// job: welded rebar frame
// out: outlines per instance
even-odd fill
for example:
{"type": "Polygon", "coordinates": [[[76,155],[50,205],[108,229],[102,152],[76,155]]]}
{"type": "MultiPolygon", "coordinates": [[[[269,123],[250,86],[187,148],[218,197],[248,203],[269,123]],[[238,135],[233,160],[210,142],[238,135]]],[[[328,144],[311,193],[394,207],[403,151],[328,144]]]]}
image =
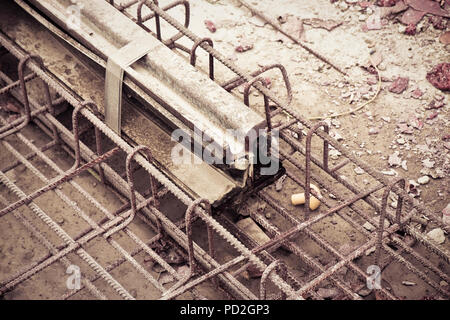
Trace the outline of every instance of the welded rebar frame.
{"type": "MultiPolygon", "coordinates": [[[[322,198],[328,212],[315,215],[309,214],[303,222],[264,190],[258,194],[261,199],[292,224],[292,229],[282,230],[259,213],[250,214],[273,238],[265,245],[257,245],[250,240],[246,246],[238,240],[200,206],[193,204],[204,201],[191,199],[159,171],[150,161],[138,153],[136,160],[150,175],[181,201],[195,211],[195,215],[207,224],[209,236],[214,231],[242,254],[221,266],[215,261],[211,250],[209,257],[210,270],[193,280],[194,271],[186,278],[177,278],[180,282],[170,290],[161,289],[163,299],[174,298],[204,281],[224,275],[227,280],[232,279],[233,293],[241,297],[257,298],[227,271],[245,261],[263,271],[260,296],[265,297],[265,283],[268,277],[283,291],[281,297],[299,298],[308,294],[314,295],[314,289],[326,280],[330,280],[348,297],[354,299],[361,298],[348,285],[334,275],[343,267],[348,267],[364,280],[367,274],[352,262],[373,246],[377,249],[376,260],[381,265],[394,259],[405,266],[444,296],[448,297],[449,293],[400,254],[407,251],[422,265],[448,282],[449,276],[433,265],[395,234],[399,230],[406,232],[448,263],[449,255],[445,249],[434,244],[408,224],[418,211],[448,232],[448,228],[435,214],[430,212],[398,186],[399,181],[390,181],[354,157],[324,131],[317,130],[321,127],[327,128],[326,123],[312,124],[301,117],[289,106],[292,96],[285,69],[281,67],[289,98],[287,104],[283,103],[269,91],[258,77],[263,71],[254,73],[250,76],[244,73],[214,49],[211,41],[197,37],[187,29],[189,22],[187,0],[162,8],[150,1],[132,1],[116,7],[123,12],[134,4],[139,5],[137,23],[144,27],[144,22],[155,18],[157,26],[157,38],[162,40],[159,18],[162,18],[178,30],[180,34],[164,42],[168,47],[181,49],[174,42],[185,35],[195,43],[192,50],[186,49],[195,65],[195,49],[199,46],[209,53],[211,67],[215,58],[237,74],[237,78],[223,84],[230,91],[238,84],[246,83],[246,97],[251,85],[264,95],[266,115],[269,125],[272,117],[283,112],[289,114],[293,119],[272,129],[280,129],[280,137],[298,153],[305,155],[305,167],[290,153],[280,149],[281,158],[291,163],[307,177],[303,183],[294,172],[288,170],[287,175],[292,181],[305,189],[307,204],[311,195],[319,196],[315,190],[310,188],[312,163],[356,195],[350,199],[337,196],[343,203],[334,207],[322,198]],[[341,253],[310,227],[324,218],[336,213],[368,238],[368,242],[346,255],[341,253]],[[300,279],[301,287],[293,286],[288,276],[289,268],[276,268],[276,261],[266,264],[261,259],[261,253],[267,253],[283,245],[318,272],[318,276],[306,283],[300,279]],[[326,269],[317,259],[311,257],[290,239],[303,232],[327,252],[334,256],[339,261],[326,269]],[[363,190],[340,177],[336,172],[349,163],[354,163],[375,179],[379,184],[369,190],[363,190]],[[370,233],[358,222],[339,211],[348,208],[367,221],[375,225],[374,218],[356,207],[355,203],[361,199],[380,213],[379,225],[376,233],[370,233]],[[179,4],[185,5],[187,17],[183,26],[164,12],[179,4]],[[288,132],[297,123],[302,123],[308,130],[306,148],[288,132]],[[331,169],[328,164],[328,148],[330,144],[347,158],[344,162],[331,169]],[[322,139],[324,144],[323,162],[311,154],[311,141],[313,134],[322,139]],[[396,214],[391,213],[386,204],[390,192],[397,194],[400,202],[396,214]],[[154,13],[140,19],[143,5],[151,9],[154,13]],[[403,201],[412,205],[408,214],[401,213],[403,201]],[[373,193],[385,189],[381,205],[373,193]],[[268,112],[269,100],[275,103],[277,110],[272,113],[268,112]],[[402,248],[398,253],[386,245],[392,242],[402,248]],[[384,231],[384,216],[393,224],[384,231]],[[388,255],[384,262],[380,261],[383,249],[388,255]]],[[[31,206],[67,243],[67,247],[56,251],[53,247],[51,257],[41,258],[42,262],[19,272],[15,277],[1,286],[0,292],[10,289],[52,263],[65,260],[68,253],[81,251],[80,256],[124,298],[131,298],[128,292],[101,267],[81,250],[82,245],[96,237],[101,236],[108,240],[112,234],[126,228],[139,210],[151,213],[153,223],[149,222],[158,233],[155,239],[162,237],[162,230],[172,231],[171,237],[187,250],[189,257],[195,256],[191,235],[176,227],[156,208],[157,196],[146,199],[138,195],[140,205],[133,204],[133,179],[112,183],[120,189],[127,185],[133,208],[124,212],[111,214],[98,203],[98,208],[110,219],[102,225],[91,224],[92,229],[77,239],[70,239],[32,203],[33,199],[46,192],[55,190],[56,186],[68,181],[73,185],[72,177],[89,168],[99,167],[111,179],[113,169],[103,162],[119,149],[132,157],[138,150],[110,131],[92,111],[96,109],[91,102],[81,102],[51,77],[41,64],[30,61],[29,56],[16,47],[8,39],[2,38],[2,44],[13,54],[34,72],[26,76],[19,72],[19,82],[9,81],[3,73],[2,78],[7,84],[0,92],[5,94],[20,85],[25,102],[28,98],[25,83],[37,77],[43,81],[74,107],[74,132],[70,135],[52,115],[54,102],[49,102],[48,106],[25,108],[25,115],[0,129],[2,141],[11,134],[16,135],[34,151],[33,155],[21,156],[11,145],[4,141],[4,145],[15,154],[19,162],[29,167],[49,185],[27,196],[1,173],[0,180],[22,199],[0,210],[0,217],[23,205],[31,206]],[[65,136],[64,142],[75,149],[75,166],[67,172],[59,172],[60,179],[51,183],[38,173],[27,159],[33,156],[42,157],[54,167],[47,157],[20,134],[21,130],[35,118],[45,118],[54,139],[47,148],[59,144],[59,135],[65,136]],[[96,132],[97,154],[81,152],[77,129],[78,112],[94,125],[96,132]],[[102,154],[99,136],[100,131],[117,144],[116,148],[102,154]],[[89,160],[81,167],[81,158],[89,160]]],[[[130,235],[142,249],[149,253],[172,274],[177,274],[166,262],[134,235],[130,235]]],[[[124,254],[125,260],[132,261],[133,254],[125,253],[115,244],[110,244],[124,254]]],[[[396,299],[391,293],[383,288],[378,291],[387,298],[396,299]]],[[[135,264],[137,270],[156,286],[155,281],[135,264]]],[[[328,186],[324,179],[315,175],[314,180],[324,187],[328,186]]],[[[86,285],[100,298],[104,298],[87,280],[86,285]]],[[[209,73],[213,80],[213,67],[209,73]]],[[[87,197],[89,201],[95,203],[95,199],[87,197]]],[[[189,230],[190,220],[185,223],[189,230]]],[[[77,209],[82,217],[84,213],[77,209]]]]}

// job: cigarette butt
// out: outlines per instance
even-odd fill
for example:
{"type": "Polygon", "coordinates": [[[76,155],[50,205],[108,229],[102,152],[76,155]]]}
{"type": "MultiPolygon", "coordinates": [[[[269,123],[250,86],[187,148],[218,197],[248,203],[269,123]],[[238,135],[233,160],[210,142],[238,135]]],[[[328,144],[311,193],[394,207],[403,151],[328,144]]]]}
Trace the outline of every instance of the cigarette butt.
{"type": "MultiPolygon", "coordinates": [[[[305,194],[303,193],[298,193],[300,194],[295,194],[291,196],[291,201],[294,206],[299,205],[305,204],[306,200],[305,199],[305,194]]],[[[311,196],[310,199],[310,209],[314,211],[315,210],[319,207],[321,203],[320,200],[313,196],[311,196]]],[[[320,194],[320,190],[314,185],[311,185],[311,189],[312,187],[316,192],[320,194]]]]}
{"type": "Polygon", "coordinates": [[[317,209],[320,205],[321,204],[320,200],[314,197],[311,197],[310,200],[310,209],[313,211],[317,209]]]}
{"type": "Polygon", "coordinates": [[[291,201],[294,206],[298,205],[305,204],[305,194],[303,193],[299,193],[301,194],[295,194],[291,196],[291,201]]]}

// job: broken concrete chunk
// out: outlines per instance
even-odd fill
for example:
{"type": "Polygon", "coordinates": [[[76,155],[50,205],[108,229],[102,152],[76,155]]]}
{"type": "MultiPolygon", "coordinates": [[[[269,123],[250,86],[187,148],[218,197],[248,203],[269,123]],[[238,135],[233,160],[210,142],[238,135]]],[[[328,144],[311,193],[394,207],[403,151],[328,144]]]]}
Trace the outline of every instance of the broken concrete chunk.
{"type": "Polygon", "coordinates": [[[439,39],[441,43],[443,43],[445,45],[450,44],[450,31],[445,31],[447,32],[442,33],[439,39]]]}
{"type": "Polygon", "coordinates": [[[419,184],[424,185],[428,184],[430,180],[431,179],[427,176],[422,176],[424,177],[421,177],[417,180],[419,184]]]}
{"type": "Polygon", "coordinates": [[[317,294],[323,298],[324,299],[331,299],[335,297],[339,294],[339,291],[335,288],[329,288],[331,289],[325,288],[319,288],[317,292],[317,294]]]}
{"type": "Polygon", "coordinates": [[[329,151],[329,155],[331,159],[336,160],[338,160],[341,155],[341,154],[338,150],[334,149],[330,149],[329,151]]]}
{"type": "Polygon", "coordinates": [[[397,176],[398,174],[395,170],[391,169],[389,170],[381,171],[382,174],[390,176],[397,176]]]}
{"type": "Polygon", "coordinates": [[[430,169],[434,167],[435,163],[435,161],[432,161],[428,158],[424,160],[423,159],[422,163],[424,167],[429,168],[430,168],[430,169]]]}
{"type": "Polygon", "coordinates": [[[389,91],[393,93],[400,94],[406,90],[408,86],[409,82],[409,78],[405,77],[398,77],[391,85],[389,88],[389,91]]]}
{"type": "Polygon", "coordinates": [[[443,244],[445,241],[445,235],[443,230],[439,228],[436,228],[427,233],[427,237],[429,238],[437,244],[443,244]]]}
{"type": "Polygon", "coordinates": [[[407,3],[408,5],[416,10],[421,11],[432,14],[438,16],[446,17],[450,17],[450,13],[448,10],[441,8],[439,2],[441,1],[425,0],[408,0],[407,3]]]}
{"type": "Polygon", "coordinates": [[[367,29],[368,30],[380,30],[382,27],[381,19],[379,15],[377,14],[373,14],[367,18],[365,26],[367,29]]]}
{"type": "Polygon", "coordinates": [[[365,228],[365,229],[371,232],[376,230],[376,226],[375,228],[371,223],[367,222],[362,226],[365,228]]]}
{"type": "Polygon", "coordinates": [[[159,278],[158,282],[162,285],[175,281],[175,280],[174,276],[169,273],[166,272],[159,278]]]}
{"type": "Polygon", "coordinates": [[[391,167],[401,166],[400,165],[402,164],[402,160],[399,156],[399,151],[395,151],[394,153],[389,156],[388,162],[391,167]]]}
{"type": "Polygon", "coordinates": [[[370,249],[366,250],[365,255],[368,256],[375,252],[376,250],[376,248],[375,247],[371,247],[373,248],[368,248],[370,249]]]}
{"type": "Polygon", "coordinates": [[[441,63],[436,66],[427,74],[426,79],[435,87],[439,89],[444,91],[446,90],[450,90],[450,63],[441,63]]]}
{"type": "Polygon", "coordinates": [[[371,55],[370,58],[370,62],[372,65],[373,66],[378,66],[383,60],[383,58],[381,52],[377,51],[371,55]]]}
{"type": "Polygon", "coordinates": [[[303,40],[304,36],[304,28],[303,24],[304,22],[301,18],[290,15],[286,17],[286,22],[283,26],[283,31],[293,36],[298,39],[303,40]]]}
{"type": "Polygon", "coordinates": [[[423,95],[423,92],[418,88],[416,88],[413,92],[412,90],[411,96],[416,99],[420,99],[423,95]]]}
{"type": "Polygon", "coordinates": [[[409,24],[416,25],[422,20],[426,13],[422,11],[418,11],[412,8],[410,8],[404,12],[400,19],[400,22],[406,25],[411,25],[409,24]]]}
{"type": "Polygon", "coordinates": [[[362,297],[367,297],[372,291],[373,290],[366,288],[364,288],[362,289],[357,293],[362,297]]]}
{"type": "Polygon", "coordinates": [[[238,221],[236,225],[251,238],[260,245],[261,245],[269,241],[270,239],[263,231],[254,221],[252,218],[248,218],[238,221]]]}
{"type": "Polygon", "coordinates": [[[357,166],[354,170],[356,174],[361,175],[365,173],[365,172],[362,168],[358,167],[357,166]]]}
{"type": "Polygon", "coordinates": [[[331,31],[342,24],[342,22],[341,21],[331,20],[324,20],[317,18],[314,18],[310,19],[304,19],[303,22],[304,24],[312,26],[314,28],[322,28],[328,30],[326,31],[331,31]]]}
{"type": "Polygon", "coordinates": [[[409,124],[402,123],[397,125],[399,129],[399,132],[405,134],[413,134],[414,132],[413,128],[408,125],[409,124]]]}
{"type": "Polygon", "coordinates": [[[445,103],[442,101],[432,100],[426,107],[425,105],[425,109],[429,110],[434,109],[439,109],[443,107],[444,107],[445,103]]]}
{"type": "Polygon", "coordinates": [[[240,53],[248,51],[252,49],[254,45],[252,41],[248,40],[242,40],[239,45],[235,48],[236,52],[238,52],[240,53]]]}
{"type": "Polygon", "coordinates": [[[215,33],[217,29],[215,25],[212,21],[208,20],[205,20],[204,23],[206,27],[211,33],[215,33]]]}

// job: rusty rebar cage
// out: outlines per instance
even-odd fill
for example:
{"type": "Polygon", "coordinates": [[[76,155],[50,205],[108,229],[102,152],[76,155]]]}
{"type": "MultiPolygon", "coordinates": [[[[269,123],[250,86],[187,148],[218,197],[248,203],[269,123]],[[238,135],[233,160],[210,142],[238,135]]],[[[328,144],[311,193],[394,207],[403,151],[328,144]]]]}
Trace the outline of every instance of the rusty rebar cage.
{"type": "MultiPolygon", "coordinates": [[[[258,244],[235,226],[227,215],[214,216],[207,200],[191,198],[153,165],[151,153],[143,146],[135,147],[117,135],[104,124],[93,103],[79,99],[44,67],[40,58],[25,52],[4,34],[0,35],[0,44],[19,60],[17,82],[1,71],[0,76],[5,84],[0,94],[11,94],[23,104],[22,116],[10,122],[3,120],[0,135],[2,147],[15,157],[13,163],[1,165],[0,181],[17,200],[1,199],[0,219],[9,214],[21,221],[49,252],[0,283],[0,294],[5,294],[56,262],[70,266],[69,254],[75,253],[96,273],[82,284],[98,299],[109,297],[93,283],[101,277],[123,299],[134,297],[110,272],[126,261],[161,293],[160,299],[174,299],[190,291],[195,298],[204,298],[197,289],[204,281],[214,281],[234,299],[267,299],[267,279],[282,293],[274,298],[321,298],[315,291],[321,284],[328,283],[339,289],[342,298],[363,299],[358,293],[366,284],[367,272],[355,261],[369,250],[377,249],[374,264],[383,269],[393,261],[397,261],[435,290],[437,296],[448,298],[449,292],[439,284],[439,279],[449,283],[448,266],[450,255],[445,248],[430,241],[415,225],[427,224],[421,215],[448,232],[441,218],[405,193],[405,179],[389,180],[355,157],[328,134],[328,125],[322,122],[314,124],[300,116],[290,105],[292,94],[286,71],[281,65],[270,66],[248,75],[215,50],[210,39],[201,39],[188,30],[190,9],[188,1],[179,1],[162,8],[156,2],[135,0],[120,4],[106,0],[171,48],[184,51],[191,55],[191,63],[195,65],[195,51],[200,46],[210,55],[209,72],[211,79],[218,81],[214,75],[214,62],[219,61],[238,76],[221,84],[229,92],[245,82],[244,100],[248,106],[248,93],[252,86],[263,94],[268,132],[279,130],[281,139],[279,154],[287,168],[286,179],[296,187],[305,189],[305,215],[300,216],[290,210],[287,203],[276,199],[270,186],[254,195],[280,218],[272,221],[256,210],[249,214],[271,237],[269,242],[258,244]],[[69,235],[43,210],[33,202],[47,193],[54,193],[71,207],[89,226],[75,237],[69,235]],[[87,171],[94,172],[123,198],[123,205],[111,212],[73,180],[87,171]],[[322,221],[335,215],[356,232],[362,244],[345,251],[314,228],[322,221]],[[45,186],[27,194],[5,175],[20,164],[26,166],[45,186]],[[173,244],[188,262],[189,271],[182,276],[152,246],[163,239],[173,244]],[[90,242],[101,237],[120,254],[120,258],[104,267],[83,248],[90,242]],[[260,83],[259,75],[272,68],[281,69],[288,95],[286,104],[260,83]],[[144,251],[178,281],[168,288],[161,285],[134,256],[144,251]],[[68,183],[105,216],[98,222],[93,220],[58,188],[68,183]],[[159,206],[159,199],[168,193],[187,207],[185,218],[173,222],[159,206]],[[373,183],[364,188],[342,177],[340,173],[350,163],[362,168],[373,183]],[[25,216],[16,209],[27,207],[59,237],[64,243],[56,246],[25,216]],[[75,157],[75,164],[67,170],[61,168],[44,153],[51,148],[62,148],[75,157]],[[294,270],[296,265],[277,257],[275,253],[281,246],[312,270],[306,277],[300,277],[294,270]],[[261,271],[261,280],[257,294],[238,279],[242,272],[252,267],[261,271]],[[148,192],[137,192],[134,186],[132,160],[149,174],[148,192]],[[26,90],[29,81],[42,81],[48,98],[45,106],[38,105],[26,90]],[[40,147],[21,132],[33,123],[38,124],[51,140],[40,147]],[[72,132],[57,119],[54,107],[64,101],[73,107],[72,132]],[[192,225],[196,219],[203,221],[208,231],[208,252],[193,240],[192,225]],[[298,236],[306,236],[331,257],[326,264],[299,245],[298,236]],[[153,237],[145,241],[129,229],[136,217],[143,219],[153,231],[153,237]],[[95,131],[95,142],[92,148],[80,141],[80,121],[89,123],[95,131]],[[437,266],[404,240],[403,234],[409,235],[442,262],[437,266]],[[214,249],[226,243],[230,244],[237,253],[231,260],[220,263],[214,249]],[[166,11],[181,4],[187,12],[184,25],[173,19],[166,11]],[[179,34],[167,40],[162,40],[161,18],[178,30],[179,34]],[[113,238],[120,232],[134,241],[135,250],[127,251],[113,238]],[[31,162],[34,157],[45,162],[57,175],[50,179],[31,162]],[[346,160],[333,166],[329,165],[328,152],[330,146],[342,153],[346,160]],[[352,271],[361,283],[357,288],[338,275],[344,267],[352,271]],[[107,162],[119,153],[124,160],[125,172],[117,172],[107,162]],[[309,212],[311,196],[320,197],[323,205],[318,213],[309,212]],[[326,199],[311,187],[312,182],[334,194],[334,199],[326,199]],[[183,37],[191,39],[194,47],[190,49],[176,43],[183,37]],[[322,160],[312,154],[313,145],[323,145],[322,160]],[[388,207],[388,200],[393,193],[397,202],[395,213],[388,207]],[[11,140],[24,144],[31,152],[21,153],[11,140]],[[372,233],[362,226],[367,222],[378,227],[372,233]],[[156,33],[151,32],[148,22],[156,23],[156,33]],[[287,113],[291,119],[283,122],[278,118],[287,113]],[[144,7],[152,11],[144,17],[142,12],[144,7]],[[25,66],[32,71],[25,74],[25,66]],[[59,98],[51,100],[55,92],[59,98]],[[321,142],[313,144],[313,138],[321,142]]],[[[385,299],[399,299],[392,292],[383,287],[375,291],[385,299]]],[[[61,298],[70,298],[80,290],[66,292],[61,298]]]]}

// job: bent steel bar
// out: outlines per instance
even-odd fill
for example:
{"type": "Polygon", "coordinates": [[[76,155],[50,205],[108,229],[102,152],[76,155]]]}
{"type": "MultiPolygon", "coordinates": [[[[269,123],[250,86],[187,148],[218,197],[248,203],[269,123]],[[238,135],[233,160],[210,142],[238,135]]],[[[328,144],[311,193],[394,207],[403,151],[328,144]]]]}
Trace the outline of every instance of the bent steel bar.
{"type": "MultiPolygon", "coordinates": [[[[206,42],[212,47],[213,47],[213,43],[212,39],[208,38],[204,38],[195,42],[191,50],[191,53],[190,62],[192,66],[195,66],[196,62],[196,50],[201,43],[206,42]]],[[[214,81],[214,57],[210,53],[209,58],[209,71],[210,79],[214,81]]]]}
{"type": "MultiPolygon", "coordinates": [[[[195,213],[237,250],[248,258],[263,271],[267,266],[214,219],[205,213],[202,208],[197,208],[195,213]]],[[[159,169],[149,162],[141,155],[137,154],[135,159],[147,172],[153,176],[177,198],[185,204],[190,205],[193,201],[191,197],[163,174],[159,169]]],[[[29,67],[34,72],[69,103],[73,106],[77,106],[81,103],[80,98],[61,84],[48,70],[44,70],[31,60],[29,67]]],[[[104,135],[110,139],[117,147],[101,156],[108,157],[110,152],[116,152],[119,148],[128,154],[134,151],[132,147],[110,129],[87,108],[82,108],[80,113],[101,130],[104,135]]],[[[185,249],[187,245],[187,236],[161,212],[152,206],[147,208],[148,203],[144,203],[142,210],[146,213],[153,213],[163,224],[165,232],[185,249]]],[[[257,299],[255,295],[239,282],[228,272],[217,274],[220,279],[221,284],[237,296],[246,299],[257,299]]],[[[102,165],[109,180],[118,190],[127,190],[128,184],[112,169],[104,163],[102,165]]],[[[219,263],[213,259],[194,242],[194,250],[197,260],[205,267],[220,267],[219,263]]],[[[20,58],[25,54],[23,50],[0,32],[0,43],[6,47],[12,54],[20,58]]],[[[48,113],[43,119],[55,124],[60,132],[65,132],[62,136],[63,140],[70,137],[65,143],[73,144],[73,133],[70,132],[48,113]]],[[[91,152],[87,151],[86,146],[80,143],[81,149],[84,153],[84,157],[90,161],[87,165],[80,167],[77,171],[81,172],[84,168],[95,166],[100,160],[91,152]]],[[[286,290],[287,294],[296,297],[295,291],[276,274],[271,274],[270,279],[281,289],[286,290]]],[[[66,173],[65,179],[72,179],[72,173],[66,173]]],[[[146,200],[138,193],[136,198],[140,201],[146,200]]],[[[146,247],[145,251],[153,257],[151,250],[146,247]]],[[[164,261],[159,258],[158,263],[165,265],[164,261]]],[[[149,220],[154,221],[151,215],[149,220]]],[[[180,277],[174,273],[176,278],[180,277]]],[[[131,237],[137,241],[136,237],[131,237]]],[[[74,175],[79,174],[75,171],[74,175]]],[[[147,221],[146,217],[142,218],[147,221]]]]}
{"type": "MultiPolygon", "coordinates": [[[[276,260],[270,264],[263,273],[261,277],[260,286],[260,300],[265,300],[267,299],[266,294],[266,285],[267,279],[271,272],[275,271],[278,268],[280,272],[282,278],[286,278],[287,268],[285,264],[281,261],[280,260],[276,260]]],[[[286,300],[286,296],[284,292],[281,292],[281,298],[282,300],[286,300]]]]}
{"type": "MultiPolygon", "coordinates": [[[[385,229],[384,225],[386,217],[388,197],[394,186],[400,185],[403,190],[406,184],[405,178],[398,178],[386,188],[383,194],[382,201],[382,205],[380,217],[379,222],[378,232],[376,261],[376,265],[380,265],[381,254],[383,235],[385,229]]],[[[403,202],[403,196],[399,195],[398,202],[396,210],[396,223],[400,226],[402,226],[401,221],[402,210],[403,202]]]]}
{"type": "MultiPolygon", "coordinates": [[[[310,184],[311,178],[311,146],[313,133],[314,135],[320,127],[324,127],[324,131],[328,134],[329,129],[328,125],[324,122],[319,122],[308,132],[306,140],[306,149],[305,182],[305,210],[308,215],[310,208],[310,198],[311,188],[310,184]]],[[[328,142],[324,139],[323,156],[323,169],[328,172],[328,142]]]]}

